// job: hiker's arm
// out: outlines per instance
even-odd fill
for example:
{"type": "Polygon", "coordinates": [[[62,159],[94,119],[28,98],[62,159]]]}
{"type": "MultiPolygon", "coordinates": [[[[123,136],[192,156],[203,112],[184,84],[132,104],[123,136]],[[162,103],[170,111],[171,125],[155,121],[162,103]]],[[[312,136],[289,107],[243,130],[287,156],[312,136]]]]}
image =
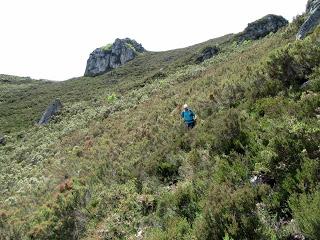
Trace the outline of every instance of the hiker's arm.
{"type": "Polygon", "coordinates": [[[181,118],[184,118],[184,112],[181,112],[181,118]]]}

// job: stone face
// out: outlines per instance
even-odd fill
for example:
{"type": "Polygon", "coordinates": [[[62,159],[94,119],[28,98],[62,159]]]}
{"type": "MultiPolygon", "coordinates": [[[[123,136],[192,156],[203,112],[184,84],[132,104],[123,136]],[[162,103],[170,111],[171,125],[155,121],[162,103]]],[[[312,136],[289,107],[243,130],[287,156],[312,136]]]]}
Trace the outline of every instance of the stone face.
{"type": "Polygon", "coordinates": [[[319,7],[320,3],[320,1],[318,0],[308,0],[306,9],[306,13],[310,14],[312,12],[317,8],[319,7]]]}
{"type": "Polygon", "coordinates": [[[200,55],[196,60],[196,64],[197,62],[198,64],[204,62],[204,61],[213,57],[219,53],[219,51],[218,47],[208,47],[204,49],[200,55]]]}
{"type": "Polygon", "coordinates": [[[61,110],[62,106],[60,100],[56,99],[48,106],[46,110],[43,114],[39,122],[37,123],[40,125],[44,125],[49,123],[49,122],[52,118],[54,116],[61,110]]]}
{"type": "Polygon", "coordinates": [[[243,32],[238,35],[238,42],[242,42],[246,40],[256,40],[262,38],[266,36],[271,32],[275,33],[276,32],[281,28],[285,26],[289,23],[286,19],[281,16],[273,15],[270,14],[256,21],[249,24],[248,25],[248,26],[243,32]]]}
{"type": "Polygon", "coordinates": [[[309,0],[307,6],[306,12],[307,16],[307,19],[300,28],[298,33],[297,34],[296,38],[297,40],[305,38],[308,34],[312,32],[320,23],[320,0],[309,0]]]}
{"type": "Polygon", "coordinates": [[[144,48],[134,40],[127,38],[125,39],[116,39],[114,43],[107,48],[98,48],[91,53],[89,58],[87,62],[86,70],[84,75],[92,77],[97,76],[103,74],[124,64],[132,60],[140,53],[146,52],[144,48]]]}

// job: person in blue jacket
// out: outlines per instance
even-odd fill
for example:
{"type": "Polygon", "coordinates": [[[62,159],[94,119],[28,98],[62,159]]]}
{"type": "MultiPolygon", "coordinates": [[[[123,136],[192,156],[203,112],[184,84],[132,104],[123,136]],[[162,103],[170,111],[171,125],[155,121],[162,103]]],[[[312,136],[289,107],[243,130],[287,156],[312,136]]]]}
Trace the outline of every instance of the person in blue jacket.
{"type": "Polygon", "coordinates": [[[182,117],[186,125],[189,129],[192,129],[195,125],[196,120],[196,116],[193,111],[189,108],[187,104],[184,104],[183,109],[184,109],[181,113],[181,117],[182,117]]]}

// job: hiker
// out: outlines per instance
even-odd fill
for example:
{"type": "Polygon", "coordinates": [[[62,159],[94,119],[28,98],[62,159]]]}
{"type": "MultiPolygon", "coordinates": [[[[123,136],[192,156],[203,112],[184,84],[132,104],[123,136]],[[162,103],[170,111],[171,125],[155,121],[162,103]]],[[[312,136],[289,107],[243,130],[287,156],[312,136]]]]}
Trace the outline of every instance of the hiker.
{"type": "Polygon", "coordinates": [[[181,116],[184,120],[185,124],[188,129],[192,129],[195,125],[196,121],[196,116],[193,112],[188,106],[187,104],[184,104],[183,109],[182,113],[181,111],[181,116]]]}

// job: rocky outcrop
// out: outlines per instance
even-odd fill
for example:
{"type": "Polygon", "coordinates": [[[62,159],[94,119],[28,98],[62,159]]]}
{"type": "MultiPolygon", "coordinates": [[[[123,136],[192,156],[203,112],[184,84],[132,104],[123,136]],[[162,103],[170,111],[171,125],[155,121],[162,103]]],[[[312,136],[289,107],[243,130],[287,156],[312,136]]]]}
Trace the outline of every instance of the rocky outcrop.
{"type": "Polygon", "coordinates": [[[306,13],[310,14],[312,12],[317,8],[319,7],[320,1],[318,0],[308,0],[306,9],[306,13]]]}
{"type": "Polygon", "coordinates": [[[208,47],[202,50],[201,55],[197,57],[196,62],[198,64],[204,62],[204,61],[209,59],[213,57],[219,53],[219,48],[215,46],[216,47],[208,47]]]}
{"type": "Polygon", "coordinates": [[[4,136],[0,135],[0,145],[5,145],[6,144],[6,140],[4,136]]]}
{"type": "Polygon", "coordinates": [[[39,122],[38,123],[39,125],[43,125],[48,124],[51,119],[60,112],[60,111],[62,107],[62,102],[61,104],[60,100],[56,99],[48,106],[46,110],[43,114],[39,122]]]}
{"type": "Polygon", "coordinates": [[[320,23],[320,0],[309,0],[307,6],[306,12],[307,16],[307,19],[300,28],[298,33],[297,34],[296,38],[297,40],[305,38],[308,34],[312,32],[320,23]]]}
{"type": "Polygon", "coordinates": [[[142,45],[133,40],[127,38],[125,39],[116,39],[114,43],[101,48],[98,48],[91,53],[89,59],[87,60],[87,64],[84,76],[91,76],[89,77],[97,76],[103,74],[124,64],[132,60],[140,53],[146,52],[142,45]]]}
{"type": "Polygon", "coordinates": [[[256,40],[262,38],[266,36],[271,32],[275,33],[276,32],[281,28],[285,26],[289,23],[286,19],[281,16],[274,15],[270,14],[254,22],[248,24],[248,26],[242,33],[238,34],[238,42],[242,42],[246,40],[256,40]]]}

